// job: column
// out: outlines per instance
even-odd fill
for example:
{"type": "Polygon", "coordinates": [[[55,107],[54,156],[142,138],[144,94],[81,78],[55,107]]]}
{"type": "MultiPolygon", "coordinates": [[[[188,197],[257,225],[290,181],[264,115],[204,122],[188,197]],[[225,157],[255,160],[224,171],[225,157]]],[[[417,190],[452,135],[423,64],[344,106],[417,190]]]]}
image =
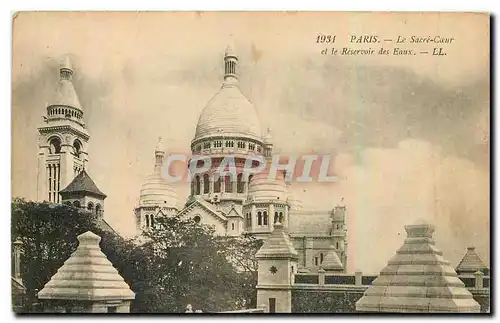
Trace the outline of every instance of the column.
{"type": "Polygon", "coordinates": [[[268,223],[270,232],[272,232],[274,229],[274,216],[275,210],[274,205],[275,204],[271,203],[268,208],[269,213],[268,218],[268,223]]]}
{"type": "Polygon", "coordinates": [[[288,205],[285,205],[285,207],[283,219],[283,226],[286,231],[288,231],[289,223],[289,209],[288,205]]]}
{"type": "Polygon", "coordinates": [[[483,278],[484,274],[480,271],[478,271],[474,273],[475,279],[475,289],[482,289],[483,287],[483,278]]]}
{"type": "Polygon", "coordinates": [[[318,279],[319,285],[324,285],[325,283],[325,270],[321,268],[318,271],[318,279]]]}
{"type": "Polygon", "coordinates": [[[251,228],[252,232],[255,232],[256,225],[257,221],[256,216],[256,207],[253,203],[251,206],[251,228]]]}
{"type": "Polygon", "coordinates": [[[200,195],[206,194],[204,192],[204,176],[200,176],[200,195]]]}
{"type": "Polygon", "coordinates": [[[212,177],[214,176],[210,177],[209,186],[209,193],[214,193],[214,177],[212,177]]]}
{"type": "Polygon", "coordinates": [[[355,285],[357,286],[361,286],[362,284],[362,272],[360,271],[356,271],[355,274],[355,285]]]}

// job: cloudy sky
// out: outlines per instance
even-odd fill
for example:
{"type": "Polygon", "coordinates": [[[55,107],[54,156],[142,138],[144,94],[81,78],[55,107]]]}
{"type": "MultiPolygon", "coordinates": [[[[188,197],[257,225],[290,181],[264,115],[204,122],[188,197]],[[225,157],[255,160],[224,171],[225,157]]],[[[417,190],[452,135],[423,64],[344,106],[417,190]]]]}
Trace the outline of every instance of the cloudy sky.
{"type": "MultiPolygon", "coordinates": [[[[154,150],[158,136],[162,136],[168,153],[188,153],[200,111],[220,87],[223,66],[222,55],[230,37],[240,58],[241,89],[254,104],[264,129],[271,127],[277,153],[287,154],[332,153],[335,157],[332,168],[343,179],[334,184],[292,183],[292,190],[307,208],[330,209],[343,197],[349,208],[349,267],[367,272],[378,272],[404,240],[404,226],[422,218],[436,225],[435,241],[446,257],[455,266],[469,245],[475,245],[484,261],[489,263],[489,121],[489,17],[478,14],[409,14],[245,13],[22,13],[15,18],[13,28],[12,165],[12,195],[36,200],[37,130],[58,81],[58,69],[66,54],[70,56],[75,70],[74,84],[84,110],[84,116],[91,135],[88,171],[101,190],[106,192],[105,219],[126,236],[134,233],[133,211],[143,179],[153,170],[154,150]],[[350,35],[377,35],[383,39],[410,35],[454,37],[454,43],[445,46],[447,57],[434,57],[430,55],[354,57],[319,55],[325,45],[315,44],[318,33],[337,34],[337,47],[347,47],[350,35]]],[[[182,203],[188,194],[188,185],[180,183],[175,185],[182,203]]],[[[396,44],[359,44],[357,48],[387,48],[392,50],[396,44]]],[[[409,48],[432,51],[432,45],[405,45],[409,48]]]]}

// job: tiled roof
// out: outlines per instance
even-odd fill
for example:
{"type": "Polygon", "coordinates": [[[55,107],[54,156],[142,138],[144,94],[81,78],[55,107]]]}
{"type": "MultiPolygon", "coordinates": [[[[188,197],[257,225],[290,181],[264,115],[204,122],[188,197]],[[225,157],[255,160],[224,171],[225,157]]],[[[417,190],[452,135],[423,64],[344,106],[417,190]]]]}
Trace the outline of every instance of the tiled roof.
{"type": "Polygon", "coordinates": [[[476,253],[475,248],[476,247],[468,247],[466,253],[458,265],[456,269],[457,272],[462,273],[474,273],[478,271],[484,270],[488,268],[480,258],[478,254],[476,253]]]}
{"type": "Polygon", "coordinates": [[[434,230],[434,226],[424,223],[405,226],[407,237],[402,247],[397,251],[395,256],[389,260],[388,264],[365,292],[363,297],[356,304],[356,310],[368,312],[480,312],[480,306],[473,298],[448,261],[443,258],[442,252],[438,250],[432,237],[434,230]]]}
{"type": "Polygon", "coordinates": [[[99,190],[94,182],[90,177],[85,170],[82,170],[73,180],[67,187],[60,191],[61,194],[79,192],[93,193],[94,194],[105,198],[107,196],[99,190]]]}
{"type": "Polygon", "coordinates": [[[77,249],[43,288],[38,294],[38,298],[44,299],[86,300],[92,301],[101,300],[127,300],[134,299],[135,295],[99,247],[100,237],[89,231],[78,236],[79,244],[77,249]]]}
{"type": "Polygon", "coordinates": [[[331,213],[327,211],[308,212],[304,211],[290,211],[290,221],[289,232],[295,236],[312,234],[317,235],[329,235],[332,228],[331,221],[331,213]]]}
{"type": "Polygon", "coordinates": [[[283,230],[283,225],[279,222],[274,224],[274,230],[268,237],[265,241],[263,245],[256,254],[256,259],[288,258],[297,259],[298,254],[293,245],[287,232],[283,230]]]}

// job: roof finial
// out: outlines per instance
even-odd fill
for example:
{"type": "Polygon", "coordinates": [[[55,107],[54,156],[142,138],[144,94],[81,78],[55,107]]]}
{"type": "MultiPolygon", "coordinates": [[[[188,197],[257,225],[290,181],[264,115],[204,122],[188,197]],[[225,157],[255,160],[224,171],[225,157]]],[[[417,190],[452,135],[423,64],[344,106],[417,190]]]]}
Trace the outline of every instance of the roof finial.
{"type": "Polygon", "coordinates": [[[61,80],[69,80],[71,81],[73,73],[73,71],[69,55],[66,55],[63,64],[61,65],[60,72],[60,76],[61,80]]]}
{"type": "Polygon", "coordinates": [[[163,145],[162,138],[160,135],[158,138],[158,142],[156,147],[156,151],[158,152],[162,152],[163,150],[163,145]]]}
{"type": "Polygon", "coordinates": [[[225,69],[224,74],[224,80],[226,84],[237,83],[238,76],[237,73],[238,62],[238,58],[235,52],[234,53],[234,48],[232,38],[232,34],[230,34],[230,40],[226,48],[224,58],[225,66],[224,64],[225,69]]]}

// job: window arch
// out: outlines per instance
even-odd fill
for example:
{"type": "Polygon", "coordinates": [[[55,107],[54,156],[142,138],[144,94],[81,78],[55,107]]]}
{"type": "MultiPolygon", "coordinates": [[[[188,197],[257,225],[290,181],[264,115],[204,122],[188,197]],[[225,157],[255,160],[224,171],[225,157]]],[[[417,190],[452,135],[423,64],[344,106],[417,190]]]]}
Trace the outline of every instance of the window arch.
{"type": "Polygon", "coordinates": [[[267,211],[264,211],[263,214],[263,225],[267,225],[268,223],[268,216],[267,211]]]}
{"type": "Polygon", "coordinates": [[[232,192],[232,184],[233,184],[231,180],[231,177],[228,175],[226,175],[225,178],[225,192],[230,193],[232,192]]]}
{"type": "Polygon", "coordinates": [[[79,140],[75,140],[73,144],[73,152],[76,157],[80,157],[81,149],[82,149],[82,145],[80,141],[79,140]]]}
{"type": "Polygon", "coordinates": [[[74,201],[73,204],[74,207],[80,208],[81,206],[81,205],[79,201],[74,201]]]}
{"type": "Polygon", "coordinates": [[[241,173],[237,175],[237,193],[243,193],[244,191],[244,184],[242,180],[243,174],[241,173]]]}
{"type": "Polygon", "coordinates": [[[90,201],[87,205],[87,208],[88,210],[93,212],[94,208],[94,204],[91,202],[90,201]]]}
{"type": "Polygon", "coordinates": [[[257,215],[258,219],[258,225],[262,225],[262,215],[261,211],[258,211],[257,215]]]}
{"type": "Polygon", "coordinates": [[[220,193],[221,191],[222,182],[222,178],[220,176],[214,183],[214,193],[220,193]]]}
{"type": "Polygon", "coordinates": [[[95,209],[95,213],[98,215],[100,215],[101,211],[101,206],[100,204],[96,204],[95,209]]]}
{"type": "Polygon", "coordinates": [[[49,144],[49,153],[52,154],[57,154],[61,152],[61,141],[58,137],[54,137],[50,139],[49,144]]]}
{"type": "Polygon", "coordinates": [[[200,177],[197,175],[195,178],[195,195],[199,195],[200,193],[200,188],[201,190],[200,183],[200,177]]]}
{"type": "Polygon", "coordinates": [[[209,176],[208,174],[204,174],[203,177],[203,183],[204,181],[203,186],[204,188],[203,193],[205,194],[209,193],[209,189],[210,183],[209,176]]]}

